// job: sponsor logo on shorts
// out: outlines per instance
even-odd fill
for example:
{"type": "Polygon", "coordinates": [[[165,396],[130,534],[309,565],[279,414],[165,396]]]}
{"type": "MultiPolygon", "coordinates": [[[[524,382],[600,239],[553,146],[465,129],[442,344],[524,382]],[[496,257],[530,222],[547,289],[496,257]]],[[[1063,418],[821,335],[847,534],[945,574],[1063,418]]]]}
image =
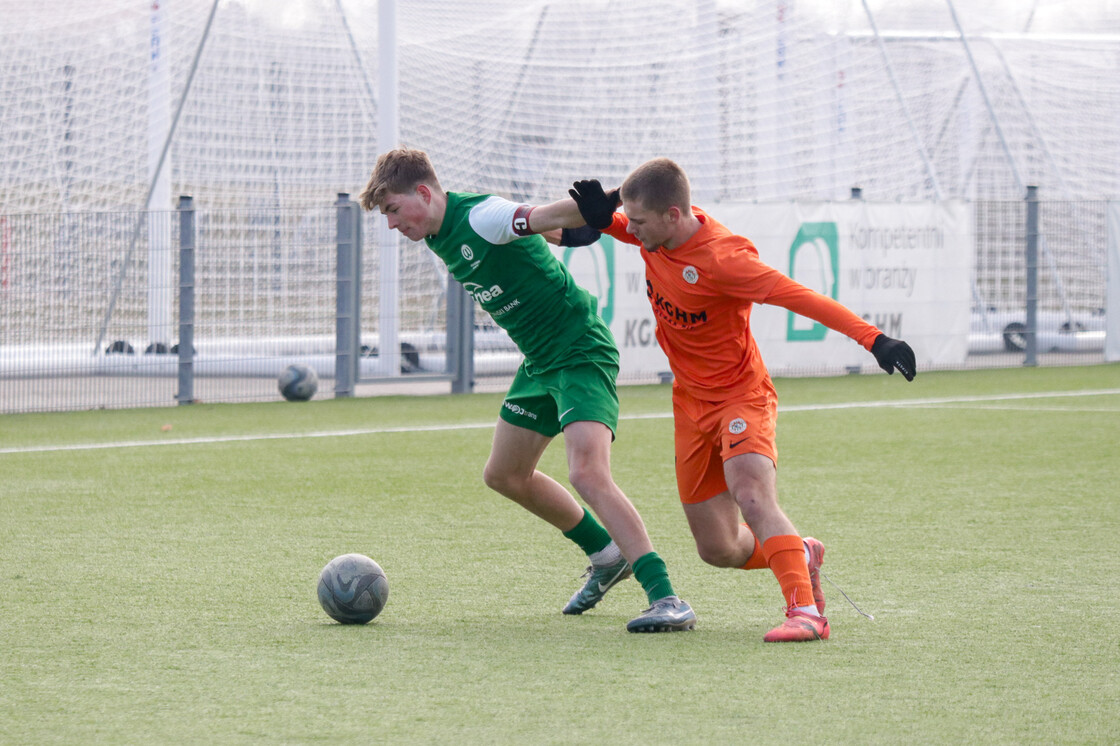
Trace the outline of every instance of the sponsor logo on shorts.
{"type": "Polygon", "coordinates": [[[682,273],[683,279],[690,284],[694,284],[698,281],[699,277],[698,271],[695,267],[690,265],[685,267],[682,273]]]}
{"type": "Polygon", "coordinates": [[[736,418],[729,423],[729,432],[734,435],[738,435],[746,431],[747,425],[745,421],[741,418],[736,418]]]}
{"type": "Polygon", "coordinates": [[[527,417],[533,420],[538,420],[538,414],[526,410],[520,406],[507,401],[503,402],[503,406],[514,414],[527,417]]]}

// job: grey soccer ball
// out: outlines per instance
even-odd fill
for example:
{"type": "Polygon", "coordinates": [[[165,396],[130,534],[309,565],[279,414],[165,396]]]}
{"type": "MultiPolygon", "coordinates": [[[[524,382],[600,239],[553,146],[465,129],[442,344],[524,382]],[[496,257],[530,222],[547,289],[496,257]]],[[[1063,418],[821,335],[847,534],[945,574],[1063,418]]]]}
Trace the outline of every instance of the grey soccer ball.
{"type": "Polygon", "coordinates": [[[312,398],[317,391],[318,377],[315,370],[304,364],[292,364],[287,367],[278,378],[278,389],[285,399],[292,401],[306,401],[312,398]]]}
{"type": "Polygon", "coordinates": [[[330,617],[343,624],[366,624],[380,613],[388,600],[389,589],[387,578],[381,567],[373,559],[361,554],[352,553],[339,556],[330,561],[321,571],[317,588],[318,598],[323,609],[330,617]]]}

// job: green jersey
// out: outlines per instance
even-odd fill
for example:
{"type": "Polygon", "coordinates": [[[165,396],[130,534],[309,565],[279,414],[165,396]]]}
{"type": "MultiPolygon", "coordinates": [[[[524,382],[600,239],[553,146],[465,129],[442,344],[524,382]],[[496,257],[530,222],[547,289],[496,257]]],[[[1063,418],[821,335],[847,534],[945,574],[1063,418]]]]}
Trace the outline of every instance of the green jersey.
{"type": "Polygon", "coordinates": [[[449,192],[446,212],[438,234],[426,237],[425,242],[445,263],[453,276],[511,338],[521,351],[532,368],[546,369],[570,355],[573,351],[606,344],[617,357],[614,340],[608,328],[596,312],[596,303],[587,291],[577,285],[569,271],[552,253],[541,235],[518,235],[514,228],[518,204],[495,196],[449,192]]]}

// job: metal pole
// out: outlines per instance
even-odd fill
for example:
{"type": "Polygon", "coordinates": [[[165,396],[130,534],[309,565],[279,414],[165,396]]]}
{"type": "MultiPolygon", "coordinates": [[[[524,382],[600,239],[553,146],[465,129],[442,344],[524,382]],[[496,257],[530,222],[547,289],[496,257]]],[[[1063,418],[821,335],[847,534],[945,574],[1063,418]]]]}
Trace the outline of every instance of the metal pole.
{"type": "Polygon", "coordinates": [[[909,127],[938,200],[943,200],[943,194],[933,166],[924,143],[918,131],[895,74],[893,66],[884,42],[880,34],[867,0],[862,0],[862,3],[887,68],[888,74],[900,105],[907,120],[909,127]]]}
{"type": "Polygon", "coordinates": [[[1024,366],[1037,366],[1037,321],[1038,275],[1039,225],[1038,186],[1027,186],[1026,257],[1026,328],[1025,332],[1026,352],[1024,366]]]}
{"type": "MultiPolygon", "coordinates": [[[[377,238],[380,249],[379,309],[378,316],[380,373],[384,376],[397,377],[401,375],[401,362],[399,332],[399,235],[389,228],[386,220],[379,220],[377,238]]],[[[378,144],[380,151],[384,152],[397,146],[399,139],[399,87],[397,41],[397,0],[379,0],[379,50],[380,54],[379,83],[378,144]]]]}
{"type": "Polygon", "coordinates": [[[349,194],[339,192],[336,204],[336,348],[334,393],[336,398],[354,397],[358,365],[358,322],[356,297],[359,292],[356,270],[357,262],[357,247],[355,226],[357,205],[349,199],[349,194]]]}
{"type": "Polygon", "coordinates": [[[180,229],[179,316],[178,369],[178,386],[177,401],[179,406],[194,403],[193,385],[194,377],[193,365],[194,351],[195,283],[195,245],[196,241],[195,216],[192,197],[184,195],[179,198],[178,206],[180,229]]]}
{"type": "Polygon", "coordinates": [[[453,375],[451,383],[451,393],[456,394],[472,393],[474,383],[473,348],[474,310],[473,299],[458,282],[449,275],[447,289],[447,341],[448,369],[453,375]]]}

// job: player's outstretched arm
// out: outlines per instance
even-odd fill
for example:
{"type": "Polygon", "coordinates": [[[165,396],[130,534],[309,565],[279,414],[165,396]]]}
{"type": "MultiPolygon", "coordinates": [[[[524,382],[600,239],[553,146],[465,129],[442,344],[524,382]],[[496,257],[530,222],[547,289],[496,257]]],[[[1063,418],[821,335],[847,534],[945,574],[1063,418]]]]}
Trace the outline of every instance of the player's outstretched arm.
{"type": "Polygon", "coordinates": [[[793,280],[771,268],[767,268],[774,283],[765,298],[750,298],[768,304],[777,305],[816,321],[853,339],[872,352],[881,368],[891,375],[896,369],[910,382],[916,375],[916,361],[914,352],[906,342],[889,338],[878,329],[835,300],[819,293],[793,280]]]}
{"type": "Polygon", "coordinates": [[[571,199],[563,199],[552,203],[527,208],[527,233],[547,233],[558,230],[578,228],[585,225],[585,221],[581,215],[575,202],[571,199]]]}
{"type": "Polygon", "coordinates": [[[893,374],[896,369],[904,376],[907,381],[912,381],[916,375],[916,360],[912,348],[904,341],[890,338],[881,333],[874,341],[871,350],[881,368],[889,374],[893,374]]]}

